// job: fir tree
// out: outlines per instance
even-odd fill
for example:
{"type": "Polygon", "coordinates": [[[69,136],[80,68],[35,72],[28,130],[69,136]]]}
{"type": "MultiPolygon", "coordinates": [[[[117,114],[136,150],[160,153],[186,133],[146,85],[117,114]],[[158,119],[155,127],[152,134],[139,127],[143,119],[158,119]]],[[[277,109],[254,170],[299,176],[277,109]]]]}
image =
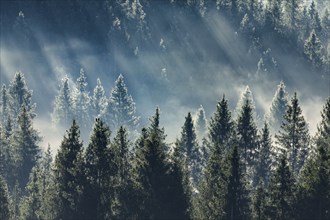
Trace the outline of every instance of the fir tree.
{"type": "Polygon", "coordinates": [[[93,114],[96,117],[102,116],[100,115],[103,114],[106,106],[106,101],[105,92],[103,87],[99,78],[97,80],[97,84],[95,88],[94,88],[92,100],[93,114]]]}
{"type": "Polygon", "coordinates": [[[127,88],[124,82],[124,77],[121,74],[116,81],[115,87],[111,91],[106,110],[104,117],[111,126],[115,129],[121,127],[119,126],[124,126],[131,131],[136,130],[139,125],[139,118],[136,114],[136,109],[135,104],[132,97],[128,93],[127,88]]]}
{"type": "Polygon", "coordinates": [[[249,219],[250,212],[249,209],[249,202],[248,193],[246,188],[246,184],[244,179],[244,175],[240,161],[240,158],[237,147],[234,148],[230,156],[229,162],[230,164],[229,175],[227,183],[227,190],[225,198],[226,198],[225,203],[225,210],[224,208],[226,219],[249,219]]]}
{"type": "Polygon", "coordinates": [[[65,125],[65,126],[69,126],[73,118],[73,103],[69,86],[69,81],[68,77],[62,78],[62,82],[60,86],[59,93],[55,98],[53,114],[52,113],[52,118],[53,122],[65,125]]]}
{"type": "Polygon", "coordinates": [[[272,152],[272,143],[267,123],[265,123],[260,136],[259,147],[258,152],[258,156],[255,173],[254,182],[255,185],[258,185],[261,180],[267,187],[270,177],[273,162],[272,161],[273,157],[272,152]]]}
{"type": "Polygon", "coordinates": [[[209,137],[210,141],[214,147],[219,147],[224,149],[228,149],[231,145],[233,141],[234,128],[234,124],[231,118],[231,114],[228,108],[228,102],[225,98],[224,94],[223,97],[221,101],[217,104],[216,110],[213,116],[210,120],[209,129],[209,137]]]}
{"type": "Polygon", "coordinates": [[[82,159],[82,143],[80,139],[80,134],[79,127],[74,119],[70,128],[67,132],[63,139],[58,152],[55,159],[54,169],[54,173],[56,184],[56,188],[58,192],[58,203],[55,209],[56,214],[58,215],[57,218],[62,219],[75,219],[81,217],[82,210],[79,210],[79,205],[81,204],[82,190],[83,177],[82,176],[82,165],[81,167],[82,159]]]}
{"type": "Polygon", "coordinates": [[[314,30],[310,33],[310,35],[308,39],[306,39],[304,46],[304,53],[309,62],[313,65],[313,67],[319,70],[321,67],[322,69],[323,61],[323,47],[319,39],[314,30]]]}
{"type": "Polygon", "coordinates": [[[114,218],[119,219],[131,219],[135,217],[136,211],[136,205],[139,201],[137,195],[136,183],[134,179],[132,163],[132,156],[129,151],[131,142],[129,142],[126,129],[121,126],[117,133],[116,137],[114,139],[112,144],[112,148],[115,154],[116,173],[114,191],[115,189],[115,195],[117,199],[117,203],[114,209],[114,218]]]}
{"type": "Polygon", "coordinates": [[[198,140],[201,141],[204,137],[205,139],[207,128],[207,122],[205,114],[205,111],[202,105],[201,105],[199,109],[197,110],[194,122],[195,122],[194,125],[198,140]]]}
{"type": "Polygon", "coordinates": [[[307,125],[305,120],[302,114],[302,111],[299,105],[298,98],[295,92],[284,116],[284,120],[281,129],[276,137],[278,142],[284,149],[288,155],[289,163],[294,174],[298,174],[304,163],[308,155],[309,147],[309,133],[307,125]]]}
{"type": "Polygon", "coordinates": [[[245,170],[246,172],[252,168],[255,164],[256,155],[256,151],[258,146],[258,141],[257,130],[254,119],[253,114],[253,108],[249,99],[246,99],[244,104],[241,109],[237,120],[237,135],[240,152],[241,153],[243,158],[244,158],[244,164],[245,170]]]}
{"type": "Polygon", "coordinates": [[[8,91],[5,84],[3,84],[1,89],[1,93],[0,106],[1,106],[0,113],[0,124],[4,125],[6,124],[8,119],[10,115],[10,98],[8,92],[8,91]]]}
{"type": "Polygon", "coordinates": [[[273,98],[271,106],[269,111],[265,116],[265,118],[271,129],[271,132],[274,134],[279,130],[281,125],[282,125],[282,121],[287,109],[288,105],[288,100],[287,93],[285,90],[285,86],[283,81],[281,81],[277,89],[273,98]]]}
{"type": "Polygon", "coordinates": [[[178,145],[179,147],[182,151],[184,155],[187,162],[187,163],[193,183],[197,183],[199,179],[201,172],[200,162],[199,160],[201,159],[200,155],[199,148],[193,123],[193,121],[190,113],[190,111],[185,119],[185,122],[182,128],[181,137],[179,141],[178,139],[178,145]]]}
{"type": "Polygon", "coordinates": [[[87,90],[87,79],[85,75],[85,73],[83,69],[80,70],[80,75],[77,80],[76,85],[76,89],[73,96],[73,100],[74,116],[77,121],[78,124],[84,128],[88,128],[90,126],[91,122],[90,115],[91,111],[90,106],[90,99],[89,94],[87,90]]]}
{"type": "Polygon", "coordinates": [[[330,137],[327,138],[327,143],[323,142],[318,144],[317,148],[316,156],[308,161],[303,169],[301,177],[299,182],[298,205],[297,204],[298,209],[296,213],[298,214],[297,218],[302,219],[329,219],[330,217],[329,210],[330,212],[330,177],[329,179],[330,171],[330,156],[329,152],[330,144],[330,137]]]}
{"type": "Polygon", "coordinates": [[[228,166],[228,161],[225,160],[225,155],[222,149],[217,145],[211,149],[210,156],[205,169],[202,180],[198,189],[198,193],[197,197],[194,202],[194,208],[195,206],[194,215],[195,219],[220,219],[225,218],[224,210],[225,204],[225,199],[227,188],[226,184],[228,180],[228,176],[227,172],[228,166]]]}
{"type": "Polygon", "coordinates": [[[137,178],[142,189],[143,198],[141,202],[140,210],[138,214],[138,218],[149,219],[179,219],[186,215],[187,210],[183,209],[177,209],[173,205],[173,201],[184,201],[183,196],[185,197],[185,195],[181,193],[178,194],[177,184],[181,184],[182,180],[175,177],[177,173],[171,171],[171,166],[166,155],[167,147],[165,143],[165,138],[164,129],[159,127],[160,118],[159,109],[157,108],[155,114],[151,120],[151,124],[147,130],[147,136],[144,140],[143,147],[138,150],[137,155],[140,155],[140,162],[137,167],[137,178]]]}
{"type": "Polygon", "coordinates": [[[10,108],[12,113],[12,118],[15,119],[18,117],[22,110],[23,105],[29,114],[32,119],[36,116],[35,111],[36,104],[32,102],[32,90],[29,90],[26,83],[24,75],[20,72],[17,72],[14,77],[14,78],[11,82],[9,88],[9,92],[11,101],[10,102],[11,104],[10,108]]]}
{"type": "Polygon", "coordinates": [[[267,193],[266,188],[262,180],[261,180],[257,186],[252,198],[252,219],[259,220],[267,219],[267,197],[267,193]]]}
{"type": "Polygon", "coordinates": [[[274,175],[271,179],[269,189],[269,200],[267,206],[267,214],[268,218],[273,219],[291,219],[294,217],[295,193],[295,180],[291,171],[287,163],[285,156],[284,155],[281,159],[279,166],[275,171],[274,175]]]}
{"type": "Polygon", "coordinates": [[[10,202],[9,195],[6,183],[2,176],[0,176],[0,212],[0,219],[4,220],[8,220],[11,219],[10,212],[10,202]]]}
{"type": "Polygon", "coordinates": [[[40,149],[38,143],[41,139],[38,134],[38,133],[33,127],[31,116],[24,106],[23,106],[17,122],[18,126],[16,130],[14,130],[14,134],[12,137],[12,145],[14,150],[14,154],[13,156],[15,161],[16,169],[16,174],[18,179],[19,185],[23,190],[26,185],[28,181],[30,172],[35,165],[39,156],[40,149]]]}
{"type": "Polygon", "coordinates": [[[96,119],[90,141],[85,154],[85,174],[87,178],[84,191],[84,210],[86,219],[103,219],[112,217],[109,211],[109,207],[113,207],[114,195],[114,191],[113,187],[117,166],[115,159],[115,150],[110,148],[110,129],[100,119],[96,119]]]}
{"type": "MultiPolygon", "coordinates": [[[[330,97],[329,97],[326,102],[321,113],[321,121],[319,125],[318,126],[318,131],[316,137],[316,139],[318,144],[325,143],[330,135],[330,97]]],[[[327,150],[330,154],[330,149],[328,149],[327,150]]]]}

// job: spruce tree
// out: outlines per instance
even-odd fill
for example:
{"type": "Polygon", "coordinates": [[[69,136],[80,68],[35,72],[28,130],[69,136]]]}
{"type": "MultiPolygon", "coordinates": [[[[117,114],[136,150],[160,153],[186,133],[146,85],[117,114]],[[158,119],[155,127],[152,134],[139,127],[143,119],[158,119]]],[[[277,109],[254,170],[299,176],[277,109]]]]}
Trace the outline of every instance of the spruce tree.
{"type": "Polygon", "coordinates": [[[75,120],[73,120],[72,124],[69,130],[68,130],[61,143],[60,148],[55,158],[54,170],[54,174],[56,183],[56,188],[58,192],[58,203],[55,209],[56,214],[58,219],[72,219],[81,218],[81,214],[82,210],[79,209],[81,203],[82,191],[83,176],[82,171],[83,168],[81,164],[82,162],[83,145],[80,139],[80,135],[79,126],[77,125],[75,120]]]}
{"type": "Polygon", "coordinates": [[[228,102],[225,98],[225,95],[223,95],[222,99],[217,105],[216,110],[213,116],[211,117],[209,127],[209,137],[210,141],[214,147],[219,147],[223,149],[228,149],[231,145],[233,141],[234,129],[234,124],[231,118],[231,113],[228,108],[228,102]]]}
{"type": "Polygon", "coordinates": [[[104,117],[111,127],[117,129],[121,126],[125,126],[130,132],[136,130],[139,125],[140,118],[136,115],[136,108],[132,96],[128,94],[127,88],[124,82],[124,77],[121,74],[116,81],[115,86],[111,91],[104,117]]]}
{"type": "Polygon", "coordinates": [[[5,181],[1,175],[0,177],[0,213],[0,219],[4,220],[8,220],[11,219],[10,212],[10,202],[8,190],[7,185],[5,181]]]}
{"type": "Polygon", "coordinates": [[[86,219],[101,219],[110,218],[112,214],[109,208],[113,207],[114,195],[114,186],[116,170],[119,165],[116,164],[115,158],[115,153],[114,149],[110,148],[110,130],[108,126],[104,124],[102,120],[96,119],[90,141],[85,153],[85,161],[84,165],[85,169],[85,174],[87,179],[84,191],[84,211],[86,219]]]}
{"type": "Polygon", "coordinates": [[[244,174],[240,160],[239,152],[237,147],[234,147],[229,159],[230,166],[229,170],[229,174],[227,184],[227,190],[225,198],[225,219],[249,219],[250,214],[248,192],[246,188],[246,182],[244,179],[244,174]]]}
{"type": "Polygon", "coordinates": [[[127,136],[127,132],[125,128],[121,126],[116,135],[114,139],[112,144],[112,148],[115,154],[114,160],[116,165],[115,183],[114,189],[117,202],[113,210],[114,214],[114,218],[119,219],[133,219],[136,214],[136,206],[138,202],[136,181],[135,181],[133,173],[132,158],[131,152],[129,151],[130,147],[130,142],[127,136]]]}
{"type": "Polygon", "coordinates": [[[273,219],[291,219],[294,217],[295,195],[295,180],[291,171],[287,163],[285,156],[282,156],[279,165],[275,171],[275,172],[271,179],[269,189],[269,195],[267,207],[267,214],[268,218],[273,219]]]}
{"type": "MultiPolygon", "coordinates": [[[[321,121],[319,125],[318,126],[318,131],[316,135],[316,139],[318,143],[318,144],[325,143],[330,135],[330,97],[329,97],[326,102],[326,103],[323,108],[321,114],[321,121]]],[[[330,153],[330,149],[326,149],[329,153],[330,153]]]]}
{"type": "Polygon", "coordinates": [[[17,122],[18,127],[14,130],[14,134],[12,136],[11,141],[14,151],[14,155],[13,155],[15,162],[17,179],[20,187],[22,187],[23,191],[28,181],[30,173],[32,169],[36,164],[39,156],[40,150],[38,144],[41,139],[37,131],[33,127],[32,120],[30,115],[25,106],[23,106],[17,122]]]}
{"type": "Polygon", "coordinates": [[[106,101],[105,92],[103,87],[101,83],[101,81],[98,77],[97,82],[97,84],[93,91],[92,103],[93,113],[94,117],[100,117],[104,112],[106,105],[106,101]]]}
{"type": "Polygon", "coordinates": [[[181,137],[179,141],[178,139],[178,145],[179,147],[182,151],[184,155],[184,159],[186,160],[190,174],[192,178],[193,183],[196,184],[198,181],[201,173],[201,169],[202,169],[200,165],[201,155],[198,144],[191,114],[190,115],[190,111],[185,119],[185,122],[182,128],[181,137]]]}
{"type": "Polygon", "coordinates": [[[259,220],[267,219],[267,204],[267,189],[265,185],[262,180],[261,180],[256,187],[256,188],[252,196],[252,219],[259,220]]]}
{"type": "Polygon", "coordinates": [[[1,106],[0,113],[0,124],[4,125],[6,124],[8,119],[10,115],[10,98],[8,92],[8,91],[5,84],[3,84],[1,89],[1,93],[0,106],[1,106]]]}
{"type": "Polygon", "coordinates": [[[269,181],[273,163],[272,144],[271,138],[269,133],[269,129],[267,123],[265,123],[260,136],[259,146],[255,172],[254,181],[254,185],[258,185],[261,180],[267,187],[269,181]]]}
{"type": "Polygon", "coordinates": [[[195,210],[194,211],[194,217],[197,219],[220,219],[225,218],[224,212],[225,202],[225,198],[227,189],[228,173],[227,175],[228,167],[228,161],[225,160],[225,155],[222,149],[218,146],[211,148],[210,156],[204,171],[203,178],[198,188],[197,198],[195,198],[194,203],[195,210]]]}
{"type": "Polygon", "coordinates": [[[284,116],[284,120],[278,135],[276,135],[277,141],[288,155],[290,167],[291,167],[292,171],[295,175],[298,174],[308,156],[309,148],[309,133],[308,129],[307,124],[302,114],[302,111],[300,107],[296,93],[295,92],[284,116]]]}
{"type": "Polygon", "coordinates": [[[237,131],[238,145],[239,149],[244,161],[245,172],[249,172],[255,165],[257,146],[258,148],[258,141],[257,130],[254,119],[253,114],[253,108],[249,100],[250,99],[246,99],[244,104],[241,109],[237,120],[237,131]]]}
{"type": "Polygon", "coordinates": [[[285,90],[285,85],[283,81],[281,81],[277,89],[273,98],[271,106],[269,111],[265,116],[265,118],[270,127],[271,132],[274,134],[279,130],[283,120],[284,115],[285,115],[288,104],[288,100],[287,93],[285,90]]]}
{"type": "Polygon", "coordinates": [[[157,108],[155,114],[151,120],[151,124],[147,130],[147,136],[144,140],[143,147],[138,150],[137,154],[140,158],[136,168],[137,170],[137,178],[142,190],[142,199],[140,209],[137,218],[148,219],[179,219],[186,215],[186,208],[182,208],[178,209],[174,206],[173,201],[185,201],[185,195],[178,192],[177,186],[181,184],[183,180],[179,179],[176,172],[172,172],[170,163],[166,154],[167,150],[167,147],[165,143],[165,138],[164,129],[160,127],[160,117],[159,108],[157,108]]]}
{"type": "Polygon", "coordinates": [[[9,91],[11,102],[10,100],[11,105],[10,107],[12,115],[12,118],[15,119],[19,116],[22,110],[23,106],[24,106],[26,110],[32,119],[36,116],[35,112],[36,104],[32,102],[32,90],[29,90],[26,83],[24,75],[20,72],[16,72],[14,78],[10,83],[9,87],[9,91]]]}
{"type": "Polygon", "coordinates": [[[52,115],[52,119],[54,123],[58,123],[63,125],[65,126],[69,126],[73,119],[73,101],[71,96],[71,92],[69,86],[69,80],[67,76],[63,78],[60,86],[58,95],[55,97],[53,114],[52,115]]]}
{"type": "Polygon", "coordinates": [[[323,64],[323,57],[324,55],[323,48],[322,44],[315,31],[313,30],[310,34],[310,36],[305,40],[304,49],[304,53],[307,59],[313,66],[316,70],[320,70],[322,68],[323,64]]]}
{"type": "Polygon", "coordinates": [[[74,117],[78,124],[83,128],[88,128],[91,124],[91,114],[90,116],[91,111],[90,104],[91,106],[90,100],[89,93],[87,90],[87,85],[88,85],[84,70],[82,69],[81,68],[80,73],[76,83],[76,88],[73,94],[73,101],[74,117]]]}
{"type": "Polygon", "coordinates": [[[199,109],[197,110],[194,122],[194,125],[197,137],[199,141],[206,137],[207,127],[207,122],[205,114],[205,111],[202,105],[201,105],[199,109]]]}

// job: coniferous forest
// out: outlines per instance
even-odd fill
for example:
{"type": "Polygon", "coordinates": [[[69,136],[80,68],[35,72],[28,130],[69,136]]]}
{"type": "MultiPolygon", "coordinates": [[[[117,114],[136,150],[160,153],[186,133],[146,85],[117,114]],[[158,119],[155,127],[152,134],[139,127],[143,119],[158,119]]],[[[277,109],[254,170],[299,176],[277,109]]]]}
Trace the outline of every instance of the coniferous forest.
{"type": "Polygon", "coordinates": [[[0,143],[0,220],[141,219],[197,219],[330,219],[330,2],[326,0],[126,0],[9,1],[0,1],[1,21],[1,48],[0,143]],[[60,135],[39,129],[55,129],[60,135]],[[316,128],[311,132],[312,122],[316,128]]]}

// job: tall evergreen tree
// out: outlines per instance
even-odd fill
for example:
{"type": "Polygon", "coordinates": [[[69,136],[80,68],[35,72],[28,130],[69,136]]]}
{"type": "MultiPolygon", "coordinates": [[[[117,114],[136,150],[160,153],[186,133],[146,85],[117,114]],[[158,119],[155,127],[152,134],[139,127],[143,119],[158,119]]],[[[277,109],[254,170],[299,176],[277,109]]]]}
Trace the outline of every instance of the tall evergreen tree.
{"type": "Polygon", "coordinates": [[[258,147],[258,141],[257,130],[254,119],[253,114],[253,108],[249,99],[246,99],[244,104],[241,109],[237,120],[237,130],[238,146],[242,155],[244,162],[245,172],[247,172],[251,170],[255,164],[257,147],[258,147]]]}
{"type": "Polygon", "coordinates": [[[200,160],[201,158],[201,152],[199,151],[199,147],[195,131],[191,114],[190,115],[190,111],[185,119],[185,122],[182,128],[181,137],[179,141],[178,139],[178,144],[179,148],[183,151],[184,157],[187,162],[188,168],[194,184],[198,182],[201,172],[200,160]]]}
{"type": "Polygon", "coordinates": [[[231,112],[229,111],[228,102],[225,98],[224,94],[223,97],[221,101],[217,104],[216,110],[213,116],[211,117],[209,127],[209,138],[214,147],[219,147],[224,149],[228,149],[232,145],[234,132],[234,124],[231,118],[231,112]]]}
{"type": "Polygon", "coordinates": [[[318,126],[318,131],[316,135],[316,139],[318,144],[327,146],[326,149],[330,155],[330,143],[327,141],[329,141],[330,133],[330,97],[329,97],[326,102],[322,110],[321,115],[322,120],[318,126]]]}
{"type": "Polygon", "coordinates": [[[282,125],[283,118],[286,112],[286,110],[288,106],[288,100],[287,93],[285,90],[285,85],[283,81],[281,81],[277,89],[273,98],[271,106],[269,111],[265,116],[265,118],[270,127],[271,132],[274,134],[279,130],[281,125],[282,125]]]}
{"type": "Polygon", "coordinates": [[[295,192],[295,180],[291,171],[287,163],[285,156],[282,156],[279,165],[271,179],[269,189],[269,198],[267,206],[267,214],[268,218],[273,219],[292,219],[294,216],[295,196],[294,198],[295,192]]]}
{"type": "Polygon", "coordinates": [[[74,116],[80,126],[84,128],[89,128],[91,121],[90,117],[91,117],[90,113],[91,113],[89,92],[87,90],[87,85],[88,85],[86,76],[85,75],[85,71],[81,68],[80,73],[76,83],[76,88],[73,95],[73,100],[74,116]]]}
{"type": "Polygon", "coordinates": [[[11,142],[14,150],[14,154],[13,156],[15,161],[16,169],[16,175],[19,185],[23,190],[26,185],[28,181],[30,172],[35,165],[39,156],[40,150],[38,143],[41,139],[37,131],[33,127],[31,116],[24,106],[23,106],[17,122],[18,126],[14,131],[11,142]]]}
{"type": "Polygon", "coordinates": [[[98,77],[97,82],[97,84],[95,88],[94,88],[92,100],[93,115],[96,117],[102,116],[100,115],[103,114],[106,106],[106,101],[105,92],[103,87],[101,83],[101,81],[98,77]]]}
{"type": "Polygon", "coordinates": [[[1,89],[1,93],[0,106],[1,106],[0,113],[0,124],[4,125],[6,124],[8,119],[10,115],[10,98],[8,92],[8,91],[5,84],[3,84],[1,89]]]}
{"type": "Polygon", "coordinates": [[[194,208],[195,206],[194,214],[195,219],[220,219],[225,218],[225,198],[227,190],[228,174],[227,175],[228,167],[228,161],[225,160],[225,155],[223,150],[217,145],[211,149],[210,156],[208,161],[204,172],[202,181],[198,189],[199,192],[194,202],[194,208]]]}
{"type": "Polygon", "coordinates": [[[8,220],[11,219],[10,212],[10,202],[8,190],[6,183],[2,176],[0,176],[0,212],[0,219],[4,220],[8,220]]]}
{"type": "Polygon", "coordinates": [[[276,135],[277,141],[284,149],[284,150],[288,155],[289,163],[294,174],[298,174],[304,163],[308,155],[309,147],[309,133],[307,125],[305,120],[302,114],[302,111],[299,105],[298,98],[295,92],[284,116],[284,120],[278,135],[276,135]]]}
{"type": "Polygon", "coordinates": [[[112,146],[115,156],[114,160],[117,167],[116,168],[115,184],[114,188],[115,192],[115,196],[117,200],[117,203],[114,208],[114,218],[119,219],[133,219],[136,214],[136,206],[138,202],[137,188],[137,184],[135,181],[133,173],[132,158],[131,152],[129,151],[131,142],[128,139],[126,129],[121,126],[117,133],[117,134],[113,141],[112,146]]]}
{"type": "Polygon", "coordinates": [[[23,105],[29,114],[32,119],[36,116],[35,112],[36,104],[32,102],[32,90],[29,90],[26,83],[24,75],[20,72],[16,72],[14,78],[11,82],[9,88],[9,92],[11,99],[11,104],[10,108],[12,113],[12,118],[15,119],[19,116],[22,110],[23,105]]]}
{"type": "Polygon", "coordinates": [[[185,197],[185,194],[178,193],[176,186],[182,183],[182,180],[180,180],[176,177],[177,173],[171,171],[171,166],[166,155],[167,149],[165,142],[164,128],[160,128],[160,117],[159,108],[157,108],[155,114],[151,120],[151,124],[147,130],[147,136],[141,149],[137,152],[140,157],[140,162],[137,167],[137,178],[142,188],[143,198],[141,202],[142,204],[137,218],[150,219],[179,219],[187,215],[187,207],[178,209],[174,206],[173,201],[186,201],[181,197],[185,197]]]}
{"type": "Polygon", "coordinates": [[[313,30],[310,34],[309,38],[305,40],[304,49],[304,53],[309,62],[313,65],[313,67],[317,69],[318,71],[323,65],[323,55],[324,57],[323,47],[315,31],[313,30]]]}
{"type": "Polygon", "coordinates": [[[248,193],[246,187],[246,183],[244,179],[244,173],[240,162],[240,158],[238,148],[235,146],[230,156],[229,162],[230,164],[229,175],[227,183],[227,192],[225,198],[226,198],[225,203],[225,210],[224,208],[226,219],[249,219],[250,214],[248,193]]]}
{"type": "Polygon", "coordinates": [[[62,124],[66,126],[70,126],[69,125],[73,119],[73,101],[71,96],[71,92],[69,86],[69,80],[67,76],[62,79],[62,82],[59,89],[59,94],[55,97],[53,115],[52,113],[52,118],[53,122],[62,124]]]}
{"type": "Polygon", "coordinates": [[[55,209],[56,214],[58,219],[72,219],[81,218],[81,214],[82,210],[79,210],[79,205],[81,204],[82,190],[83,177],[82,176],[82,149],[83,145],[80,139],[80,134],[79,127],[74,119],[70,128],[67,132],[63,139],[58,152],[55,159],[54,170],[54,174],[56,183],[56,187],[58,192],[58,203],[55,209]]]}
{"type": "Polygon", "coordinates": [[[136,108],[132,96],[128,94],[127,88],[124,82],[124,77],[121,75],[119,75],[114,88],[111,91],[106,110],[104,117],[111,126],[116,129],[120,127],[120,126],[124,126],[131,131],[136,130],[139,125],[139,118],[136,114],[136,108]]]}
{"type": "Polygon", "coordinates": [[[115,154],[114,150],[110,148],[110,129],[100,119],[96,119],[90,141],[85,154],[85,173],[87,180],[84,191],[84,210],[86,219],[103,219],[110,218],[112,214],[109,212],[109,208],[113,207],[114,195],[114,182],[117,166],[115,159],[115,154]]]}
{"type": "Polygon", "coordinates": [[[327,138],[327,143],[323,142],[319,142],[317,148],[316,156],[308,161],[303,169],[299,184],[298,203],[297,218],[302,219],[330,219],[330,177],[330,156],[329,152],[330,144],[330,137],[327,138]]]}
{"type": "Polygon", "coordinates": [[[202,105],[201,105],[199,109],[197,110],[194,122],[194,125],[198,140],[201,141],[204,137],[205,139],[207,128],[207,122],[205,114],[205,111],[202,105]]]}
{"type": "Polygon", "coordinates": [[[272,147],[272,143],[267,123],[265,123],[260,136],[258,155],[255,173],[254,182],[255,185],[258,185],[261,180],[266,186],[267,186],[269,182],[273,163],[272,147]]]}

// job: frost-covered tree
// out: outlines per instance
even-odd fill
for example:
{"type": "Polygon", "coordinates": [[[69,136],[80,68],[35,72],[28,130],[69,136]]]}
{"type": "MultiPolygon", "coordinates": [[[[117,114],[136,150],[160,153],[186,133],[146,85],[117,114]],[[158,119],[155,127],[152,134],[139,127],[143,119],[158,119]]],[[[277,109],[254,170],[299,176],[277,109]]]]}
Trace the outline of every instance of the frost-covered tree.
{"type": "Polygon", "coordinates": [[[211,117],[209,127],[209,138],[213,148],[219,148],[223,150],[228,149],[232,147],[234,135],[234,123],[232,120],[228,105],[228,99],[227,101],[224,94],[223,97],[221,101],[217,104],[216,110],[213,116],[211,117]]]}
{"type": "Polygon", "coordinates": [[[101,81],[98,77],[97,82],[97,84],[93,91],[93,96],[91,102],[92,100],[93,116],[95,117],[99,117],[104,112],[107,102],[104,89],[101,83],[101,81]]]}
{"type": "Polygon", "coordinates": [[[313,30],[310,35],[309,38],[305,40],[304,49],[304,53],[309,62],[313,65],[314,68],[319,69],[322,67],[323,63],[323,59],[324,53],[322,44],[315,31],[313,30]]]}
{"type": "Polygon", "coordinates": [[[242,157],[244,161],[245,170],[246,172],[251,170],[255,164],[255,160],[257,155],[258,139],[257,133],[257,129],[253,115],[253,108],[250,99],[245,99],[244,104],[240,110],[236,124],[237,124],[237,139],[240,152],[242,157]]]}
{"type": "Polygon", "coordinates": [[[67,76],[63,78],[60,86],[58,95],[55,97],[53,115],[52,113],[52,118],[53,122],[65,125],[69,125],[71,122],[73,118],[73,110],[71,93],[69,85],[69,80],[67,76]]]}
{"type": "Polygon", "coordinates": [[[120,126],[124,126],[131,131],[136,130],[139,124],[140,117],[136,116],[136,108],[132,96],[128,94],[127,88],[124,82],[124,77],[120,74],[117,80],[114,87],[111,91],[106,110],[104,115],[104,119],[115,129],[119,128],[120,126]]]}
{"type": "Polygon", "coordinates": [[[194,125],[198,140],[200,141],[206,136],[207,126],[207,120],[205,115],[205,111],[202,105],[201,105],[199,109],[197,111],[195,117],[194,125]]]}
{"type": "MultiPolygon", "coordinates": [[[[325,105],[321,113],[321,121],[319,125],[318,126],[318,131],[316,135],[316,138],[319,145],[320,145],[328,140],[330,136],[330,96],[327,100],[325,105]]],[[[330,153],[330,149],[327,149],[329,153],[330,153]]]]}
{"type": "Polygon", "coordinates": [[[0,124],[5,125],[7,121],[9,116],[10,116],[10,99],[7,88],[5,84],[3,84],[1,89],[1,93],[0,106],[1,106],[0,111],[0,124]]]}
{"type": "Polygon", "coordinates": [[[267,76],[271,73],[276,73],[277,69],[277,63],[275,59],[272,55],[271,50],[269,47],[268,49],[264,51],[261,55],[261,57],[258,62],[257,67],[256,77],[263,77],[267,76]]]}
{"type": "Polygon", "coordinates": [[[287,107],[288,107],[288,95],[286,91],[285,90],[285,85],[283,81],[281,81],[277,89],[273,98],[269,112],[265,114],[265,119],[269,125],[270,129],[273,134],[279,130],[281,125],[282,125],[283,117],[285,115],[287,107]]]}
{"type": "Polygon", "coordinates": [[[178,139],[178,145],[181,150],[182,151],[188,166],[190,174],[192,178],[193,183],[195,184],[198,182],[201,172],[202,168],[200,163],[201,157],[201,152],[199,151],[199,147],[192,118],[190,111],[185,119],[185,122],[182,128],[181,137],[179,141],[178,139]]]}
{"type": "Polygon", "coordinates": [[[22,107],[25,106],[25,110],[29,113],[30,117],[33,118],[36,116],[35,112],[36,104],[32,102],[32,90],[29,90],[26,83],[25,79],[24,74],[20,72],[16,72],[14,78],[11,82],[9,86],[9,91],[11,102],[10,100],[11,105],[10,107],[13,119],[16,120],[21,112],[22,111],[22,107]]]}
{"type": "Polygon", "coordinates": [[[275,137],[277,138],[277,142],[283,148],[283,152],[288,155],[288,161],[293,173],[297,175],[304,164],[304,163],[308,156],[309,148],[309,139],[310,141],[309,135],[308,126],[305,120],[300,107],[296,92],[294,94],[284,116],[284,120],[279,133],[275,137]]]}
{"type": "Polygon", "coordinates": [[[318,34],[320,34],[322,30],[321,20],[319,14],[318,9],[317,11],[315,3],[316,2],[312,1],[308,11],[310,18],[310,24],[311,29],[315,31],[318,34]]]}
{"type": "Polygon", "coordinates": [[[76,88],[73,94],[73,101],[74,117],[77,122],[80,126],[84,128],[88,128],[90,126],[91,118],[90,112],[91,114],[90,101],[89,93],[87,90],[87,84],[88,86],[86,75],[85,77],[85,72],[82,68],[80,71],[80,75],[77,79],[76,86],[76,88]]]}
{"type": "Polygon", "coordinates": [[[323,26],[322,33],[322,38],[325,43],[326,44],[330,42],[330,14],[328,9],[326,9],[322,17],[322,28],[323,26]]]}
{"type": "Polygon", "coordinates": [[[38,145],[41,139],[37,131],[33,127],[32,119],[30,115],[24,105],[18,118],[17,127],[14,131],[11,141],[14,150],[14,154],[17,178],[19,185],[23,190],[26,185],[29,179],[29,175],[32,169],[36,165],[39,155],[40,151],[40,147],[38,145]]]}
{"type": "Polygon", "coordinates": [[[0,212],[0,219],[4,220],[8,220],[11,219],[10,212],[10,200],[7,185],[5,181],[1,175],[0,176],[0,212]]]}
{"type": "Polygon", "coordinates": [[[245,105],[246,101],[248,101],[249,105],[250,105],[253,117],[254,120],[257,121],[256,107],[255,104],[252,91],[250,90],[249,86],[246,86],[245,90],[240,94],[240,97],[238,102],[236,106],[235,112],[236,118],[237,118],[243,106],[245,105]]]}

